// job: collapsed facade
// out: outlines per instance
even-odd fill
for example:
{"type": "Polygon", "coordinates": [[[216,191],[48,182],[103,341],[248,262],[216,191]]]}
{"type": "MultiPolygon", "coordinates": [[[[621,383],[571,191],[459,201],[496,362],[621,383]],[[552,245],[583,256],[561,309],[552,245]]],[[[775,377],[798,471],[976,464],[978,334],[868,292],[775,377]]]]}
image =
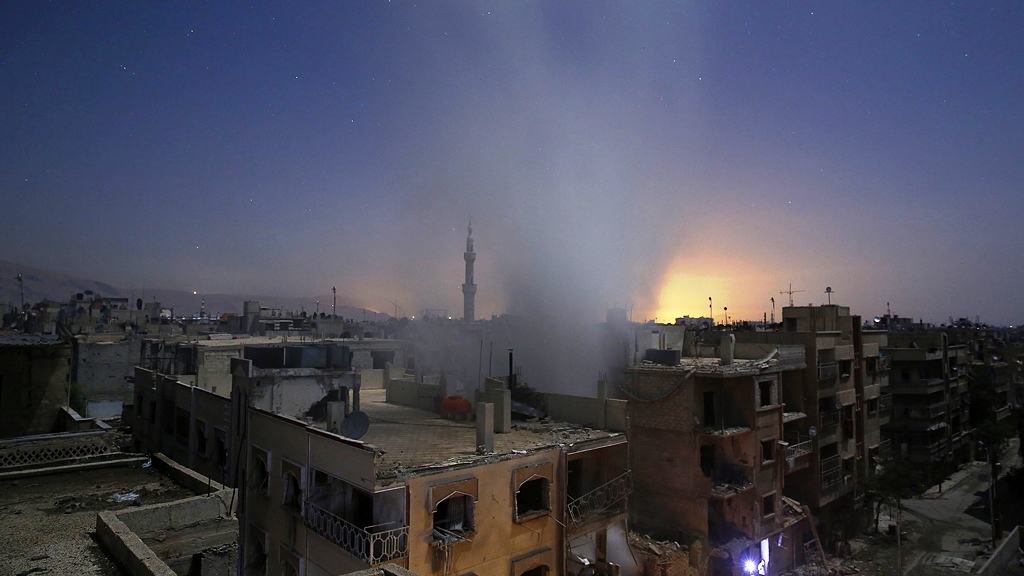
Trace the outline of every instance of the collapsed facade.
{"type": "Polygon", "coordinates": [[[814,541],[799,503],[782,495],[788,472],[808,465],[804,447],[788,445],[784,438],[784,422],[807,417],[803,414],[785,412],[782,390],[784,380],[805,367],[801,346],[736,345],[733,334],[721,338],[718,357],[679,357],[679,350],[647,350],[647,361],[627,370],[621,389],[629,397],[630,465],[635,474],[635,492],[631,502],[631,517],[637,529],[658,537],[708,546],[705,555],[690,553],[690,566],[717,574],[747,574],[752,565],[759,574],[775,574],[804,562],[804,540],[814,541]]]}

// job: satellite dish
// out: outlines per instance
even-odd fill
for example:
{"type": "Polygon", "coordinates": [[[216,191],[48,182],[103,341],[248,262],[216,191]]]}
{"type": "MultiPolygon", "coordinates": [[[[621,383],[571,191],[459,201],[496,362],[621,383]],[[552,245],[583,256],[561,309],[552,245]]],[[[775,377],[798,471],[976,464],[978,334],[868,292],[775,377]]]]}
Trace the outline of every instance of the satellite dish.
{"type": "Polygon", "coordinates": [[[841,401],[837,399],[835,403],[835,407],[838,411],[839,410],[843,408],[843,405],[841,401]]]}
{"type": "Polygon", "coordinates": [[[354,411],[346,416],[342,422],[341,427],[341,431],[342,435],[353,440],[361,438],[368,430],[370,422],[368,417],[363,411],[354,411]]]}
{"type": "Polygon", "coordinates": [[[808,431],[809,436],[814,437],[817,435],[817,430],[815,426],[811,426],[808,431]]]}

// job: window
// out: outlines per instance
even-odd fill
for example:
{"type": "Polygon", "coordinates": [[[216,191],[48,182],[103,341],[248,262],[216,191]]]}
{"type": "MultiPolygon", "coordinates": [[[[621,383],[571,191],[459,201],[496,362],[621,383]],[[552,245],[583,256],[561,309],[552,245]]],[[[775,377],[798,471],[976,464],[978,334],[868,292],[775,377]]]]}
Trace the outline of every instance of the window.
{"type": "Polygon", "coordinates": [[[449,497],[438,504],[433,515],[433,529],[464,534],[473,532],[473,501],[471,496],[457,494],[449,497]]]}
{"type": "Polygon", "coordinates": [[[517,519],[521,519],[532,516],[549,512],[550,508],[548,501],[549,485],[549,481],[545,478],[534,478],[523,483],[517,492],[515,498],[517,519]]]}
{"type": "Polygon", "coordinates": [[[302,573],[302,558],[297,554],[285,546],[281,546],[279,552],[279,556],[281,564],[281,574],[284,576],[300,576],[302,573]]]}
{"type": "Polygon", "coordinates": [[[226,439],[226,431],[217,429],[215,432],[215,450],[216,464],[220,469],[225,470],[228,465],[228,453],[226,439]]]}
{"type": "Polygon", "coordinates": [[[852,372],[852,360],[844,360],[839,363],[840,365],[841,377],[846,378],[850,376],[852,372]]]}
{"type": "Polygon", "coordinates": [[[715,392],[704,392],[703,396],[704,416],[703,425],[707,427],[711,427],[715,425],[716,421],[715,413],[716,397],[715,392]]]}
{"type": "Polygon", "coordinates": [[[762,452],[762,462],[765,463],[772,462],[775,458],[775,447],[776,439],[769,439],[761,442],[762,452]]]}
{"type": "Polygon", "coordinates": [[[282,478],[284,484],[283,505],[285,508],[295,513],[301,513],[303,501],[302,480],[303,472],[301,467],[289,461],[281,460],[282,478]]]}
{"type": "Polygon", "coordinates": [[[195,421],[196,431],[196,453],[201,456],[205,457],[207,455],[208,445],[206,429],[206,423],[198,419],[195,421]]]}
{"type": "Polygon", "coordinates": [[[763,516],[766,517],[772,516],[775,512],[775,494],[771,494],[763,498],[762,504],[762,508],[763,516]]]}
{"type": "Polygon", "coordinates": [[[265,451],[254,446],[251,448],[250,465],[247,486],[251,489],[258,493],[266,494],[269,486],[269,454],[265,451]]]}
{"type": "Polygon", "coordinates": [[[156,401],[150,401],[149,406],[149,416],[148,420],[151,422],[156,422],[156,412],[157,414],[156,405],[156,401]]]}
{"type": "Polygon", "coordinates": [[[138,418],[143,418],[143,395],[138,395],[135,405],[135,413],[138,418]]]}
{"type": "Polygon", "coordinates": [[[771,406],[774,404],[772,396],[773,396],[773,381],[765,381],[758,383],[759,393],[759,407],[763,408],[771,406]]]}
{"type": "Polygon", "coordinates": [[[264,576],[267,570],[266,537],[266,533],[262,530],[251,524],[249,528],[245,553],[245,576],[264,576]]]}
{"type": "Polygon", "coordinates": [[[175,440],[179,445],[187,447],[189,443],[190,429],[190,415],[187,410],[180,408],[174,408],[175,417],[174,424],[175,440]]]}
{"type": "Polygon", "coordinates": [[[513,487],[515,491],[515,517],[517,521],[538,516],[550,512],[550,486],[553,475],[553,467],[550,462],[538,465],[517,469],[513,471],[513,487]]]}
{"type": "Polygon", "coordinates": [[[521,576],[544,576],[548,573],[549,569],[546,565],[542,565],[531,569],[524,572],[521,576]]]}
{"type": "Polygon", "coordinates": [[[511,572],[512,576],[545,576],[551,573],[551,566],[555,566],[557,561],[554,551],[549,548],[544,548],[512,560],[512,567],[511,572]]]}
{"type": "Polygon", "coordinates": [[[432,487],[430,502],[433,519],[434,537],[436,542],[447,542],[458,541],[475,530],[474,517],[474,503],[477,497],[478,483],[476,477],[466,480],[432,487]]]}

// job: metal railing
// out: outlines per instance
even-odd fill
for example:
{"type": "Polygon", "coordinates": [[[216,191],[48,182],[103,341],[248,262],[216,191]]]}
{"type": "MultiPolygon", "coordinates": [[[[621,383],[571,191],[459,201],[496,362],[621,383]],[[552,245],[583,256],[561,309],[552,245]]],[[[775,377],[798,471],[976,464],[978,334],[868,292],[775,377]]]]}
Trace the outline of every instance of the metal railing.
{"type": "Polygon", "coordinates": [[[408,556],[409,540],[407,525],[391,529],[382,529],[398,522],[361,528],[308,501],[303,502],[303,516],[305,526],[369,565],[374,566],[393,560],[408,556]]]}
{"type": "Polygon", "coordinates": [[[887,356],[880,356],[878,360],[878,370],[882,372],[888,372],[891,368],[891,357],[887,356]]]}
{"type": "Polygon", "coordinates": [[[631,472],[627,471],[608,482],[575,499],[570,499],[567,504],[567,509],[570,526],[575,528],[580,526],[598,514],[611,508],[619,502],[624,500],[633,490],[633,484],[631,472]]]}
{"type": "Polygon", "coordinates": [[[786,450],[786,459],[789,460],[812,452],[812,438],[807,435],[803,435],[798,432],[794,432],[785,434],[785,441],[789,444],[786,450]]]}
{"type": "Polygon", "coordinates": [[[838,410],[829,410],[827,411],[822,411],[819,415],[819,423],[822,430],[838,426],[841,416],[841,412],[838,410]]]}
{"type": "Polygon", "coordinates": [[[839,371],[837,362],[818,362],[818,376],[819,380],[828,380],[837,378],[839,371]]]}
{"type": "Polygon", "coordinates": [[[880,413],[890,413],[892,406],[892,394],[880,394],[878,401],[878,409],[880,413]]]}
{"type": "Polygon", "coordinates": [[[881,455],[887,454],[891,451],[892,445],[891,439],[884,439],[880,441],[878,448],[878,454],[881,455]]]}
{"type": "Polygon", "coordinates": [[[833,486],[841,482],[843,478],[842,469],[842,463],[841,456],[837,454],[833,456],[822,459],[820,464],[821,472],[821,487],[825,488],[833,486]]]}

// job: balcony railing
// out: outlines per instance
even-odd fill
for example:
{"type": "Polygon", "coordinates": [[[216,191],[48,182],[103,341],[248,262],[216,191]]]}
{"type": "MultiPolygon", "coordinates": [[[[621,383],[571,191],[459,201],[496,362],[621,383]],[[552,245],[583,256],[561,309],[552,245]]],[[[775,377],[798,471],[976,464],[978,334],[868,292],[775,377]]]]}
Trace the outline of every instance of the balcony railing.
{"type": "Polygon", "coordinates": [[[842,471],[842,463],[841,456],[837,454],[833,456],[825,458],[821,460],[821,484],[822,488],[827,488],[835,485],[841,482],[843,478],[842,471]]]}
{"type": "Polygon", "coordinates": [[[878,450],[878,454],[883,455],[888,454],[892,448],[892,444],[891,439],[884,439],[879,443],[878,450]]]}
{"type": "Polygon", "coordinates": [[[330,541],[367,564],[374,566],[390,561],[408,556],[409,538],[408,527],[404,526],[390,529],[384,529],[398,522],[361,528],[306,500],[304,504],[303,516],[306,527],[330,541]]]}
{"type": "Polygon", "coordinates": [[[878,370],[881,372],[888,372],[891,368],[891,356],[880,356],[878,360],[878,370]]]}
{"type": "Polygon", "coordinates": [[[1011,408],[1009,404],[1007,404],[1002,407],[994,411],[996,420],[1001,420],[1009,416],[1011,408]]]}
{"type": "Polygon", "coordinates": [[[570,526],[574,528],[579,527],[595,516],[611,508],[624,499],[632,492],[633,488],[632,474],[629,470],[621,475],[576,499],[570,499],[567,504],[567,508],[570,526]]]}
{"type": "Polygon", "coordinates": [[[812,450],[812,438],[806,435],[802,435],[798,432],[794,432],[785,434],[785,441],[789,444],[786,450],[786,459],[790,460],[811,452],[812,450]]]}
{"type": "Polygon", "coordinates": [[[838,368],[838,362],[818,362],[818,374],[819,380],[829,380],[837,378],[839,373],[838,368]]]}
{"type": "Polygon", "coordinates": [[[819,423],[822,430],[838,426],[841,416],[841,412],[838,410],[829,410],[827,411],[822,411],[819,416],[819,423]]]}

